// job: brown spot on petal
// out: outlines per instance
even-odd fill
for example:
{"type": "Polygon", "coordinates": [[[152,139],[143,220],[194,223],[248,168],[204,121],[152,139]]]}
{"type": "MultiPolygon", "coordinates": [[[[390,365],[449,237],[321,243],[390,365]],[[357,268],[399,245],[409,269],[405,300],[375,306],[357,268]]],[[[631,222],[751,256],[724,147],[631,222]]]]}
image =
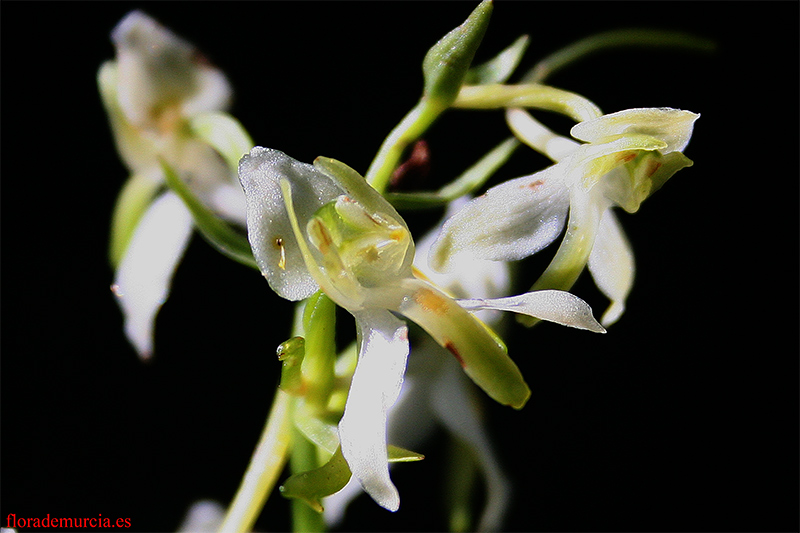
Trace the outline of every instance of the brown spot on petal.
{"type": "Polygon", "coordinates": [[[462,367],[466,366],[463,360],[454,343],[450,340],[446,340],[444,343],[444,347],[454,355],[454,356],[462,367]]]}
{"type": "Polygon", "coordinates": [[[650,167],[647,172],[647,176],[648,178],[653,176],[658,169],[662,166],[662,163],[658,161],[653,161],[650,163],[650,167]]]}
{"type": "Polygon", "coordinates": [[[536,181],[520,186],[520,188],[534,190],[543,185],[545,183],[541,180],[536,180],[536,181]]]}
{"type": "Polygon", "coordinates": [[[448,309],[448,303],[442,296],[431,290],[426,288],[421,288],[415,292],[413,297],[415,302],[427,311],[430,311],[438,315],[444,315],[448,309]]]}
{"type": "Polygon", "coordinates": [[[280,250],[280,258],[278,263],[278,267],[283,270],[285,270],[286,264],[286,258],[285,253],[284,242],[281,237],[277,237],[274,241],[274,245],[280,250]]]}
{"type": "Polygon", "coordinates": [[[622,152],[617,155],[617,160],[623,163],[626,163],[631,161],[637,157],[637,153],[635,152],[622,152]]]}

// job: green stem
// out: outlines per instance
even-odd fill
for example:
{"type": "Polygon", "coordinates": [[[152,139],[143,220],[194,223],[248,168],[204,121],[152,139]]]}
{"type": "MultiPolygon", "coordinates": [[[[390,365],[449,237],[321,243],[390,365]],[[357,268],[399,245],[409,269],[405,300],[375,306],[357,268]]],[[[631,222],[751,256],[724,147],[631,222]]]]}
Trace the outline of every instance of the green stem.
{"type": "MultiPolygon", "coordinates": [[[[292,432],[292,449],[290,462],[291,472],[296,473],[305,472],[316,469],[320,466],[317,456],[317,447],[295,428],[292,432]]],[[[293,498],[291,502],[292,516],[292,530],[296,533],[324,532],[326,528],[323,514],[316,511],[301,499],[293,498]]]]}
{"type": "Polygon", "coordinates": [[[603,32],[587,37],[557,51],[542,60],[528,73],[523,78],[524,82],[542,83],[545,79],[554,73],[577,61],[597,52],[613,48],[630,46],[665,47],[682,48],[698,51],[709,52],[714,51],[716,46],[713,41],[688,34],[674,31],[650,29],[625,29],[603,32]]]}
{"type": "Polygon", "coordinates": [[[402,120],[392,131],[382,145],[367,172],[365,177],[368,183],[380,193],[383,194],[388,186],[393,172],[399,165],[405,149],[425,132],[446,108],[436,105],[429,100],[423,98],[402,120]]]}
{"type": "Polygon", "coordinates": [[[240,486],[219,531],[226,533],[240,533],[252,531],[255,522],[267,498],[284,467],[291,438],[290,412],[291,408],[291,397],[278,388],[264,429],[240,486]]]}

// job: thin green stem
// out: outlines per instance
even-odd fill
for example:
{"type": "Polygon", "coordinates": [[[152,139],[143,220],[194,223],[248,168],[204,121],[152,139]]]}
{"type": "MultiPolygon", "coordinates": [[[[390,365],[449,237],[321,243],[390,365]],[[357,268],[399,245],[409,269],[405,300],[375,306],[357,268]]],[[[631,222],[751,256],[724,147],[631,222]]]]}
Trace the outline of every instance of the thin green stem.
{"type": "Polygon", "coordinates": [[[365,176],[368,183],[380,193],[383,194],[388,186],[393,172],[399,165],[405,149],[425,132],[446,108],[434,104],[429,100],[423,98],[402,120],[392,131],[383,143],[365,176]]]}
{"type": "Polygon", "coordinates": [[[278,389],[260,439],[246,471],[244,477],[219,531],[223,533],[242,533],[252,531],[253,526],[269,494],[272,490],[285,464],[291,438],[291,429],[290,418],[292,397],[278,389]]]}
{"type": "Polygon", "coordinates": [[[713,41],[688,34],[674,31],[651,29],[623,29],[603,32],[582,39],[557,51],[538,62],[536,66],[523,77],[523,82],[542,83],[547,77],[573,63],[597,52],[619,47],[632,46],[662,47],[683,48],[696,51],[709,52],[715,50],[716,46],[713,41]]]}

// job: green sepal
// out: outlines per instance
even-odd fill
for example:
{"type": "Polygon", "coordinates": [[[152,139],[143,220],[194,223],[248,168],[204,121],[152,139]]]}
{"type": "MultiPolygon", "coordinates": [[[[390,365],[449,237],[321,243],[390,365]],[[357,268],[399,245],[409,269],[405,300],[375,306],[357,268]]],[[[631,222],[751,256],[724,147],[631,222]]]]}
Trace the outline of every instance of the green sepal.
{"type": "Polygon", "coordinates": [[[234,174],[238,172],[238,163],[242,156],[249,153],[254,146],[252,139],[241,123],[229,114],[220,112],[209,112],[196,115],[189,119],[189,127],[192,133],[213,147],[224,159],[234,174]]]}
{"type": "Polygon", "coordinates": [[[125,183],[117,199],[112,216],[109,249],[109,259],[112,267],[117,268],[123,258],[135,230],[139,222],[162,185],[142,174],[132,174],[125,183]]]}
{"type": "Polygon", "coordinates": [[[282,343],[277,349],[277,355],[282,364],[281,378],[279,386],[281,390],[293,395],[303,395],[305,388],[303,381],[301,367],[305,352],[305,342],[303,337],[297,336],[282,343]]]}
{"type": "MultiPolygon", "coordinates": [[[[283,485],[278,488],[284,497],[302,500],[317,512],[322,513],[324,509],[320,499],[340,491],[347,484],[352,474],[339,446],[327,463],[318,468],[290,476],[283,485]]],[[[388,445],[387,450],[389,462],[409,462],[422,460],[425,456],[396,446],[388,445]]]]}
{"type": "Polygon", "coordinates": [[[520,144],[514,137],[510,137],[495,147],[454,181],[434,192],[387,193],[385,197],[396,209],[417,209],[438,207],[446,204],[460,197],[473,192],[485,184],[488,179],[506,162],[520,144]]]}
{"type": "Polygon", "coordinates": [[[494,58],[480,65],[473,67],[468,71],[464,81],[464,85],[474,85],[503,83],[508,79],[519,64],[529,44],[529,36],[523,35],[494,58]]]}
{"type": "Polygon", "coordinates": [[[165,175],[167,185],[180,197],[192,214],[196,226],[204,238],[219,251],[228,257],[248,266],[258,270],[258,266],[253,256],[251,248],[246,236],[240,233],[219,218],[198,199],[192,193],[170,166],[161,158],[160,162],[165,175]]]}
{"type": "Polygon", "coordinates": [[[487,28],[493,7],[491,0],[484,0],[479,5],[470,15],[465,22],[450,32],[437,42],[428,52],[423,60],[424,88],[424,97],[442,108],[447,108],[456,98],[467,74],[476,51],[481,42],[487,28]]]}

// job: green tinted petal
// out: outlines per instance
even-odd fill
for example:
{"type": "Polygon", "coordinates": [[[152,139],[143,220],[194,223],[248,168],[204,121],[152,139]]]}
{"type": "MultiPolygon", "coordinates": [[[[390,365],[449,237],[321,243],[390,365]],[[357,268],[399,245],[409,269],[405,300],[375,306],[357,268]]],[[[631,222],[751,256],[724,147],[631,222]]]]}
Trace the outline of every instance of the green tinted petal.
{"type": "Polygon", "coordinates": [[[125,183],[117,199],[112,216],[110,245],[109,254],[111,265],[116,268],[124,255],[134,231],[141,218],[160,188],[160,184],[147,175],[139,174],[133,174],[125,183]]]}
{"type": "Polygon", "coordinates": [[[189,126],[194,134],[212,146],[215,150],[221,154],[233,172],[236,173],[240,159],[250,151],[254,145],[249,135],[242,125],[237,120],[227,113],[216,113],[210,112],[197,115],[189,119],[189,126]]]}
{"type": "Polygon", "coordinates": [[[428,283],[415,279],[402,280],[402,287],[410,296],[404,300],[396,311],[414,321],[433,337],[439,344],[450,351],[460,363],[467,375],[491,397],[500,403],[519,409],[523,407],[530,395],[530,391],[519,369],[507,354],[506,348],[500,339],[484,324],[450,298],[428,283]]]}

